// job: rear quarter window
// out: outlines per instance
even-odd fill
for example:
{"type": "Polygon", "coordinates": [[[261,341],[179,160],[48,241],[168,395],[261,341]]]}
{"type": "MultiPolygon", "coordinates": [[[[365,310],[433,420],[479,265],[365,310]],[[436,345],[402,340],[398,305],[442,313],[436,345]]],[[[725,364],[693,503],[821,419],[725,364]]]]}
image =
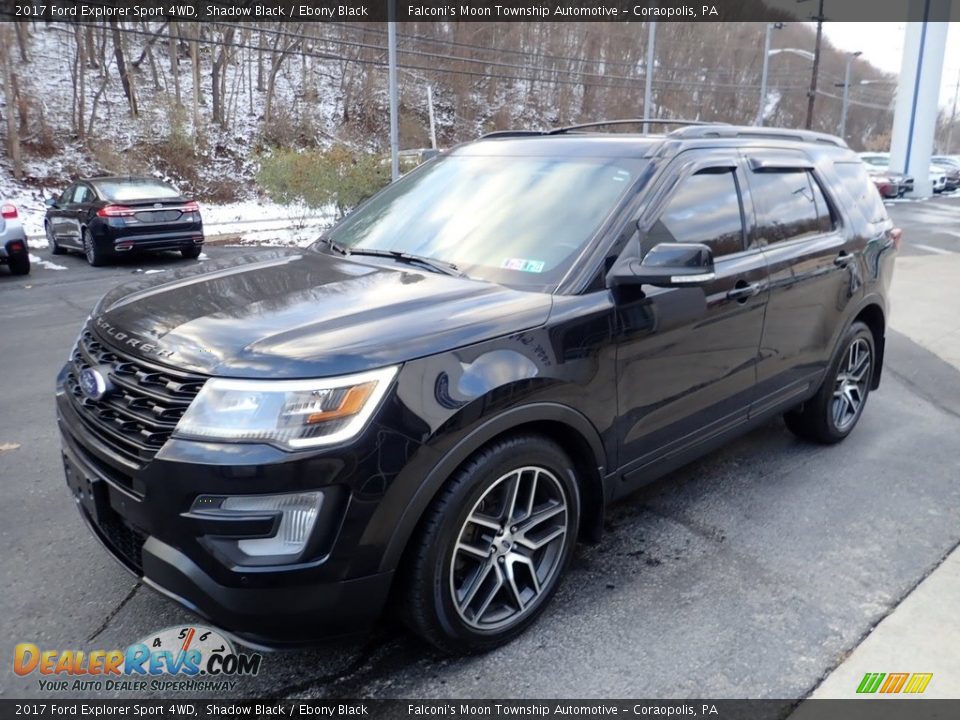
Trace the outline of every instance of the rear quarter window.
{"type": "Polygon", "coordinates": [[[847,196],[851,199],[867,221],[871,223],[881,223],[887,220],[888,216],[880,194],[871,180],[863,164],[859,162],[834,162],[834,170],[847,196]]]}

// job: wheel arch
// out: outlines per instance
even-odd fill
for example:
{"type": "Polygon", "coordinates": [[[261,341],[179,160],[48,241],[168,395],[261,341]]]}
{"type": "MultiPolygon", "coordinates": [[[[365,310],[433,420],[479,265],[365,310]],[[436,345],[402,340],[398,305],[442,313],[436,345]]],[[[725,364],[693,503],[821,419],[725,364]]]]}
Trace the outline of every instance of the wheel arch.
{"type": "Polygon", "coordinates": [[[418,491],[408,504],[385,550],[381,563],[381,571],[393,570],[399,565],[425,513],[448,480],[466,461],[480,449],[505,436],[524,433],[536,433],[552,439],[569,454],[574,464],[581,493],[580,539],[595,543],[601,534],[606,497],[604,492],[605,452],[599,433],[590,421],[576,410],[564,405],[553,403],[538,403],[511,409],[481,423],[462,438],[444,454],[424,479],[418,491]]]}
{"type": "Polygon", "coordinates": [[[873,336],[876,355],[876,359],[870,389],[875,391],[879,386],[883,365],[885,342],[885,336],[886,320],[884,310],[877,301],[868,301],[868,303],[859,309],[852,322],[862,321],[867,325],[873,336]]]}

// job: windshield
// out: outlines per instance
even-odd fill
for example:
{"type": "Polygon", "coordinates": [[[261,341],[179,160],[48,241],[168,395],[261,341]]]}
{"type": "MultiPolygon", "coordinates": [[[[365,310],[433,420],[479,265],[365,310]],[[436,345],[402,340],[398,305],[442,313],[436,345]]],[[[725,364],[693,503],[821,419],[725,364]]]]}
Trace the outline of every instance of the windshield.
{"type": "Polygon", "coordinates": [[[558,282],[637,177],[645,161],[619,158],[577,158],[455,155],[429,163],[390,186],[354,212],[330,233],[329,240],[346,249],[402,252],[452,263],[469,276],[532,289],[546,288],[558,282]]]}
{"type": "Polygon", "coordinates": [[[132,179],[128,180],[98,180],[94,184],[105,199],[113,202],[155,199],[180,198],[180,193],[175,188],[168,184],[158,180],[148,179],[132,179]]]}

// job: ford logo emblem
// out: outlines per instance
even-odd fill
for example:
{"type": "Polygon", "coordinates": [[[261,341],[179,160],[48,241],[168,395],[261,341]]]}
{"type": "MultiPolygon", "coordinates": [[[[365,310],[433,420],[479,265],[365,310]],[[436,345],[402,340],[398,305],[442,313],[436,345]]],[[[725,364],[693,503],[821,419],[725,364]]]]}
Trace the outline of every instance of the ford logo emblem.
{"type": "Polygon", "coordinates": [[[100,400],[106,393],[108,389],[108,381],[104,373],[95,368],[86,368],[79,373],[79,384],[82,391],[85,396],[93,400],[100,400]]]}

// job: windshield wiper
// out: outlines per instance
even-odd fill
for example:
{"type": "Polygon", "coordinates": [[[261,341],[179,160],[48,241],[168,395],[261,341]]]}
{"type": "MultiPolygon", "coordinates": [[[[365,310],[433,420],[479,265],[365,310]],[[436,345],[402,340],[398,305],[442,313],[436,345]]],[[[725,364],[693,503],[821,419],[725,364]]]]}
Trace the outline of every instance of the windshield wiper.
{"type": "Polygon", "coordinates": [[[327,236],[321,236],[320,241],[332,250],[342,255],[348,255],[348,250],[344,247],[340,245],[327,236]]]}
{"type": "Polygon", "coordinates": [[[401,251],[364,248],[345,248],[345,254],[366,256],[387,257],[409,264],[419,264],[435,272],[458,277],[467,277],[454,263],[424,256],[417,255],[401,251]]]}

